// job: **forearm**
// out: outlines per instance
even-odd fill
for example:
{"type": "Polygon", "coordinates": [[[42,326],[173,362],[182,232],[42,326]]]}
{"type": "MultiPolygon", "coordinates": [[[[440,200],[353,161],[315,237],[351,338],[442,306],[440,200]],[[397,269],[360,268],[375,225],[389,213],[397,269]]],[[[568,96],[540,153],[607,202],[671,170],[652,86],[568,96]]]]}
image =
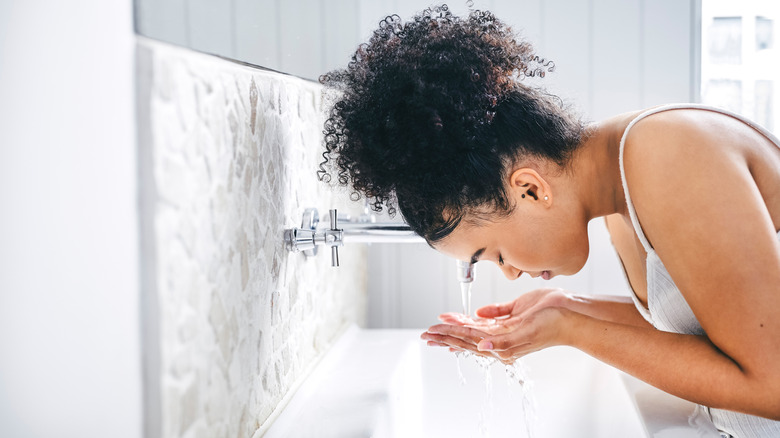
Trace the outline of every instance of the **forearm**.
{"type": "Polygon", "coordinates": [[[565,343],[581,350],[658,388],[685,399],[708,406],[742,412],[774,419],[780,419],[780,399],[772,386],[743,372],[737,363],[722,353],[705,337],[664,332],[651,328],[621,324],[575,313],[567,315],[569,322],[564,333],[565,343]]]}
{"type": "Polygon", "coordinates": [[[634,326],[641,327],[650,328],[653,326],[646,321],[636,308],[630,297],[624,296],[598,296],[576,295],[571,294],[568,298],[563,306],[569,310],[601,320],[634,326]]]}

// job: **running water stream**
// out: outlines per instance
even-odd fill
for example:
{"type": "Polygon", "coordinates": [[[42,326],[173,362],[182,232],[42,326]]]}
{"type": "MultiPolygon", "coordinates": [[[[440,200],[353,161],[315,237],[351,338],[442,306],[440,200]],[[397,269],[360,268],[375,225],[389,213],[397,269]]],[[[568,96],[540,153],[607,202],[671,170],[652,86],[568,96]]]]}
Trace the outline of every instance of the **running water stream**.
{"type": "Polygon", "coordinates": [[[463,310],[463,314],[467,316],[471,316],[471,288],[472,282],[460,282],[462,300],[463,310]]]}
{"type": "MultiPolygon", "coordinates": [[[[526,438],[533,438],[533,424],[535,420],[536,403],[532,393],[532,385],[527,376],[528,370],[524,363],[519,358],[510,364],[506,364],[496,358],[479,355],[468,351],[455,352],[459,383],[463,386],[467,383],[461,368],[461,359],[472,358],[483,371],[485,378],[485,399],[479,416],[479,428],[482,438],[490,437],[489,425],[493,410],[492,387],[492,379],[490,368],[493,364],[503,363],[508,384],[512,385],[516,383],[520,385],[522,395],[521,406],[524,418],[526,438]]],[[[460,282],[461,290],[463,313],[466,317],[471,317],[471,288],[472,282],[460,282]]]]}
{"type": "MultiPolygon", "coordinates": [[[[468,351],[455,352],[460,386],[465,386],[467,382],[461,367],[461,361],[471,359],[483,372],[485,380],[485,398],[478,416],[478,427],[482,438],[487,438],[491,437],[489,427],[492,422],[492,415],[494,411],[493,398],[493,377],[490,369],[494,364],[501,363],[498,359],[479,355],[468,351]]],[[[528,369],[520,358],[509,364],[503,364],[507,385],[519,385],[521,394],[520,407],[522,411],[525,433],[524,438],[533,438],[536,418],[536,402],[532,392],[533,384],[528,378],[528,369]]]]}

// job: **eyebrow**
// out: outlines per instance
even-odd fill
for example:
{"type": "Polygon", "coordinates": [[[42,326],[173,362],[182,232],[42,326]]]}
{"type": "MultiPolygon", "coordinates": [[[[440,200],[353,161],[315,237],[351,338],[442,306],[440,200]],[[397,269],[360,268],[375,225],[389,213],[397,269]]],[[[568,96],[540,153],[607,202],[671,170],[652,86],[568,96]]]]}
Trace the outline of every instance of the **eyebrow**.
{"type": "Polygon", "coordinates": [[[484,246],[483,248],[479,249],[471,256],[470,263],[473,264],[477,262],[486,249],[484,246]]]}

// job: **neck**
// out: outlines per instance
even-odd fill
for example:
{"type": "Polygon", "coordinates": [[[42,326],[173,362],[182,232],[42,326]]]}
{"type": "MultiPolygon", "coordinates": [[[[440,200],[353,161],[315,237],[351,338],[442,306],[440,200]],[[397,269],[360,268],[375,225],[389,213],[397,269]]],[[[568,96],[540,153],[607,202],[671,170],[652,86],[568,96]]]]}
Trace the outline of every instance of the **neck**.
{"type": "Polygon", "coordinates": [[[619,152],[620,140],[624,130],[634,114],[623,114],[592,125],[588,127],[589,134],[575,154],[572,163],[572,189],[576,191],[587,220],[618,213],[627,215],[627,210],[620,172],[619,163],[619,152]]]}

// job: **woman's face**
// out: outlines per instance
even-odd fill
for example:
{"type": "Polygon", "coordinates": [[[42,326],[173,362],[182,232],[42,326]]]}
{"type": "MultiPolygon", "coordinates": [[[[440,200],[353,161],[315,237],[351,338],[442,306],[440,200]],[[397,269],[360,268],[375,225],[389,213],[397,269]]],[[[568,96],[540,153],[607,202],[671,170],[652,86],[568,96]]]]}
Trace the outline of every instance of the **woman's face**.
{"type": "Polygon", "coordinates": [[[544,192],[536,198],[518,191],[515,208],[509,216],[489,221],[479,221],[477,226],[464,219],[452,233],[434,246],[439,251],[458,260],[475,262],[481,260],[487,260],[496,263],[508,279],[513,280],[526,273],[533,277],[551,278],[557,275],[571,275],[579,271],[587,260],[589,249],[587,230],[587,223],[574,204],[559,196],[554,199],[548,194],[548,200],[544,199],[544,192]]]}

